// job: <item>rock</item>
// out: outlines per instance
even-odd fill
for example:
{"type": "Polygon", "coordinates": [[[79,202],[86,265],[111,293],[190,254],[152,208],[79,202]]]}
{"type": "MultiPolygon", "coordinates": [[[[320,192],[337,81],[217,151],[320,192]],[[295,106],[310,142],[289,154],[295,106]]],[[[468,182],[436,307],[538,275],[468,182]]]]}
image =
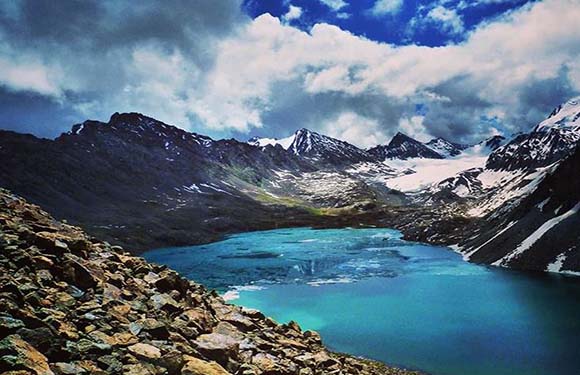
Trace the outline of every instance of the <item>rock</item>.
{"type": "Polygon", "coordinates": [[[172,272],[167,275],[159,279],[154,283],[158,290],[163,293],[169,292],[175,290],[181,293],[188,289],[189,283],[188,281],[182,278],[175,272],[172,272]]]}
{"type": "Polygon", "coordinates": [[[139,363],[135,364],[131,364],[125,365],[123,367],[123,375],[156,375],[156,370],[154,366],[150,364],[146,363],[139,363]]]}
{"type": "Polygon", "coordinates": [[[278,358],[267,353],[257,353],[251,360],[253,364],[259,368],[262,372],[267,373],[275,373],[278,367],[278,362],[279,362],[278,358]]]}
{"type": "Polygon", "coordinates": [[[199,351],[208,358],[216,361],[226,367],[230,358],[237,359],[240,341],[228,336],[219,333],[203,334],[197,338],[194,343],[195,343],[199,351]]]}
{"type": "Polygon", "coordinates": [[[167,294],[156,294],[151,297],[151,301],[154,308],[158,310],[165,310],[170,313],[174,313],[183,309],[180,306],[172,297],[167,294]]]}
{"type": "Polygon", "coordinates": [[[52,370],[58,375],[68,375],[85,374],[88,372],[83,368],[75,364],[69,363],[58,362],[51,365],[52,370]]]}
{"type": "Polygon", "coordinates": [[[183,367],[181,371],[181,375],[232,375],[216,362],[208,362],[192,357],[187,357],[187,361],[183,367]]]}
{"type": "Polygon", "coordinates": [[[138,339],[133,333],[129,332],[117,332],[119,333],[115,333],[112,337],[113,341],[113,345],[120,346],[128,346],[134,344],[138,342],[138,339]]]}
{"type": "Polygon", "coordinates": [[[61,339],[57,337],[53,331],[47,327],[41,327],[33,329],[25,327],[20,329],[16,333],[25,341],[41,352],[46,355],[51,351],[58,350],[60,345],[62,344],[61,339]]]}
{"type": "Polygon", "coordinates": [[[24,327],[24,323],[21,320],[6,316],[0,316],[0,336],[3,337],[13,333],[20,328],[24,327]]]}
{"type": "Polygon", "coordinates": [[[138,357],[149,361],[161,358],[161,351],[156,347],[149,344],[138,343],[128,347],[128,351],[138,357]]]}
{"type": "Polygon", "coordinates": [[[167,369],[170,374],[178,374],[183,367],[185,360],[183,353],[177,350],[173,350],[165,354],[159,359],[158,364],[163,367],[167,369]]]}
{"type": "Polygon", "coordinates": [[[98,354],[103,353],[110,352],[112,348],[111,345],[104,343],[100,343],[96,342],[86,339],[80,339],[76,345],[78,351],[82,353],[87,353],[98,354]]]}
{"type": "Polygon", "coordinates": [[[25,341],[21,339],[19,335],[9,335],[0,341],[0,368],[16,368],[25,369],[37,375],[53,375],[54,373],[50,368],[46,357],[25,341]]]}
{"type": "Polygon", "coordinates": [[[142,319],[136,322],[132,322],[129,326],[130,331],[135,335],[139,335],[142,330],[146,332],[155,338],[160,339],[167,339],[169,336],[169,331],[167,326],[161,322],[150,318],[142,319]]]}
{"type": "Polygon", "coordinates": [[[120,299],[121,295],[121,290],[117,287],[111,284],[107,283],[105,283],[103,289],[103,304],[105,305],[112,301],[117,301],[120,299]]]}
{"type": "Polygon", "coordinates": [[[143,277],[143,278],[147,283],[152,284],[153,284],[160,279],[160,276],[157,274],[153,272],[150,272],[143,277]]]}
{"type": "Polygon", "coordinates": [[[61,255],[69,251],[68,245],[59,239],[55,233],[41,231],[33,234],[33,243],[40,248],[45,250],[52,254],[61,255]]]}
{"type": "Polygon", "coordinates": [[[64,263],[63,268],[63,277],[76,286],[82,289],[87,289],[95,287],[97,284],[96,280],[87,268],[75,260],[70,259],[64,263]]]}
{"type": "Polygon", "coordinates": [[[106,355],[98,358],[97,361],[98,365],[109,374],[114,373],[119,373],[122,369],[123,365],[122,362],[118,360],[115,356],[110,355],[106,355]]]}

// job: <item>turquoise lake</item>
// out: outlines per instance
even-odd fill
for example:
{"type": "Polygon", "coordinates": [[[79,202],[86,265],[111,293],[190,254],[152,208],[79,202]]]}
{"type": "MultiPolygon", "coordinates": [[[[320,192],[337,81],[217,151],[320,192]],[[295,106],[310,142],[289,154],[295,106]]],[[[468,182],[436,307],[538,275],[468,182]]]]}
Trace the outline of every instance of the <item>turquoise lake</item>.
{"type": "Polygon", "coordinates": [[[143,255],[148,260],[171,267],[187,277],[219,291],[234,303],[259,310],[281,322],[296,320],[303,328],[319,331],[328,348],[382,361],[392,365],[419,370],[435,375],[515,375],[519,374],[580,375],[580,278],[517,272],[467,263],[457,254],[446,248],[404,241],[398,231],[386,229],[335,229],[319,230],[296,228],[247,233],[231,236],[222,241],[206,245],[152,250],[143,255]]]}

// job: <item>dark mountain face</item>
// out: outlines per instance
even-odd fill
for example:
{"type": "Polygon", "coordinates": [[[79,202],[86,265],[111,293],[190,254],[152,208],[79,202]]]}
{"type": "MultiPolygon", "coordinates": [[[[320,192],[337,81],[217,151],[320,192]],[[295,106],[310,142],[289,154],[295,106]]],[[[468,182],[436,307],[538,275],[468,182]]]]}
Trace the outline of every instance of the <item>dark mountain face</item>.
{"type": "Polygon", "coordinates": [[[476,262],[492,263],[507,267],[543,271],[548,270],[556,272],[580,269],[580,204],[580,148],[576,148],[569,157],[560,163],[554,171],[545,177],[534,192],[514,207],[509,202],[495,212],[489,215],[484,224],[477,230],[481,233],[475,239],[464,244],[467,249],[476,249],[469,259],[476,262]]]}
{"type": "Polygon", "coordinates": [[[380,145],[368,150],[368,152],[380,160],[393,159],[399,159],[404,160],[412,158],[444,159],[442,155],[428,147],[424,144],[404,134],[399,132],[393,138],[387,146],[380,145]]]}
{"type": "Polygon", "coordinates": [[[7,188],[44,207],[60,218],[66,218],[117,243],[132,243],[138,248],[194,243],[210,239],[221,233],[281,225],[307,213],[297,209],[273,208],[261,204],[241,191],[249,186],[258,186],[277,170],[310,171],[315,167],[301,159],[277,148],[260,149],[234,140],[215,141],[208,137],[190,133],[139,114],[114,114],[108,123],[89,121],[74,126],[72,131],[52,141],[10,132],[0,132],[0,186],[7,188]]]}
{"type": "Polygon", "coordinates": [[[303,128],[299,130],[295,133],[293,142],[289,146],[288,150],[295,155],[307,158],[317,164],[324,164],[334,166],[344,166],[361,162],[370,162],[377,161],[375,157],[364,150],[357,147],[346,142],[329,137],[303,128]]]}
{"type": "Polygon", "coordinates": [[[485,146],[491,150],[493,151],[495,150],[505,143],[506,139],[506,138],[500,135],[497,135],[485,140],[485,146]]]}

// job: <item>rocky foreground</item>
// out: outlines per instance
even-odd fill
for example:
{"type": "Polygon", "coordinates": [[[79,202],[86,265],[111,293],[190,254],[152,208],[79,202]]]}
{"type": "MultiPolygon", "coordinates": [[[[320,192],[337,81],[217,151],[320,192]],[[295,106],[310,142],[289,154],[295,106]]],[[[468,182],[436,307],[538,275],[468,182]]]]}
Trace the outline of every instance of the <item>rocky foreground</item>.
{"type": "Polygon", "coordinates": [[[218,374],[417,374],[404,370],[389,368],[379,363],[329,352],[323,345],[318,333],[303,330],[294,322],[281,325],[257,311],[226,304],[216,293],[183,278],[173,271],[130,255],[121,248],[89,237],[78,228],[56,221],[43,211],[0,188],[0,371],[4,374],[132,374],[137,375],[160,374],[207,375],[218,374]]]}

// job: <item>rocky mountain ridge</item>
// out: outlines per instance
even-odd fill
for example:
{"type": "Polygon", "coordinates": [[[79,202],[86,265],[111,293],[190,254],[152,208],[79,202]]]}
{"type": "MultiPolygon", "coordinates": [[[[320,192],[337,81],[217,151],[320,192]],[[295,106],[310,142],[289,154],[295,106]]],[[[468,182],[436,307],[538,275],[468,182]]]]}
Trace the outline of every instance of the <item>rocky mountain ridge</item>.
{"type": "Polygon", "coordinates": [[[226,304],[218,295],[162,266],[150,264],[143,259],[132,256],[121,248],[88,236],[78,228],[56,221],[45,212],[0,188],[0,373],[16,375],[115,374],[138,375],[229,375],[290,374],[301,375],[330,374],[389,375],[418,373],[389,367],[375,362],[333,353],[327,350],[316,332],[304,331],[294,322],[281,325],[257,311],[226,304]]]}

